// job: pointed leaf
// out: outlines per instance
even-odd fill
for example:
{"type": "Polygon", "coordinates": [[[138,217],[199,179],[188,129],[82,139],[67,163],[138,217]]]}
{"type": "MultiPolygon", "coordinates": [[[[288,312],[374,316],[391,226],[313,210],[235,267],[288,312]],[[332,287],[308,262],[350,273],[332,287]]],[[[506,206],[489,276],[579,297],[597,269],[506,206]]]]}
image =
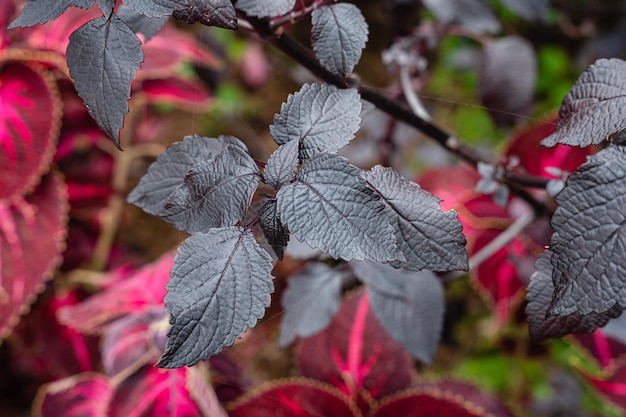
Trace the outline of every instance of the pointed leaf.
{"type": "Polygon", "coordinates": [[[546,19],[549,11],[549,0],[501,0],[502,4],[503,4],[514,12],[519,16],[527,20],[534,21],[541,21],[546,19]]]}
{"type": "Polygon", "coordinates": [[[570,176],[565,187],[557,197],[558,207],[552,218],[552,225],[555,230],[550,242],[552,252],[551,263],[554,268],[552,275],[556,290],[548,314],[567,315],[576,312],[585,315],[593,312],[602,313],[618,306],[622,309],[626,308],[626,259],[621,248],[626,248],[626,199],[626,147],[612,146],[587,159],[589,161],[579,168],[579,172],[570,176]]]}
{"type": "Polygon", "coordinates": [[[35,414],[44,417],[109,417],[107,411],[115,389],[112,383],[103,375],[92,373],[84,373],[52,382],[41,387],[33,406],[35,414]]]}
{"type": "Polygon", "coordinates": [[[454,209],[444,213],[439,205],[439,199],[389,168],[376,166],[361,174],[368,184],[381,198],[385,202],[387,214],[394,228],[399,248],[406,258],[407,263],[395,262],[393,266],[416,270],[428,269],[434,271],[468,270],[467,255],[465,251],[465,238],[462,232],[462,226],[454,209]]]}
{"type": "Polygon", "coordinates": [[[236,30],[238,26],[236,16],[236,12],[230,0],[182,0],[182,6],[178,6],[172,14],[173,17],[191,24],[198,23],[209,26],[215,26],[223,28],[236,30]]]}
{"type": "Polygon", "coordinates": [[[193,166],[185,176],[183,184],[176,189],[168,198],[160,217],[164,220],[170,222],[180,230],[190,233],[206,232],[211,228],[232,226],[243,218],[261,178],[259,170],[254,160],[241,148],[234,146],[229,146],[209,161],[200,162],[193,166]]]}
{"type": "Polygon", "coordinates": [[[228,136],[221,136],[216,139],[194,135],[185,137],[183,141],[175,143],[162,154],[157,159],[150,167],[137,186],[130,194],[127,199],[129,203],[137,205],[149,213],[155,215],[160,215],[164,213],[164,208],[168,196],[174,193],[178,187],[183,184],[186,173],[196,164],[205,161],[210,161],[230,145],[240,146],[245,150],[245,145],[235,138],[228,136]]]}
{"type": "Polygon", "coordinates": [[[53,76],[33,65],[31,66],[15,62],[0,64],[0,100],[2,107],[0,114],[0,199],[10,200],[30,192],[39,179],[40,175],[49,169],[61,125],[62,104],[57,86],[53,76]],[[46,113],[46,117],[40,116],[46,113]]]}
{"type": "Polygon", "coordinates": [[[546,316],[554,291],[554,285],[552,279],[553,268],[549,260],[553,253],[547,249],[540,257],[535,266],[537,270],[531,277],[527,295],[528,303],[526,308],[529,324],[529,332],[532,339],[538,341],[548,338],[558,338],[570,333],[590,333],[603,326],[612,318],[620,315],[622,311],[617,305],[605,312],[583,315],[577,312],[561,316],[546,316]]]}
{"type": "Polygon", "coordinates": [[[295,7],[296,0],[238,0],[236,7],[247,14],[247,15],[261,18],[270,17],[275,17],[283,15],[291,11],[295,7]]]}
{"type": "Polygon", "coordinates": [[[179,249],[171,274],[172,278],[167,286],[166,307],[171,314],[171,325],[167,347],[157,366],[170,367],[190,366],[219,352],[225,347],[230,345],[248,328],[253,326],[269,304],[273,286],[271,273],[272,267],[271,257],[261,249],[249,230],[242,227],[211,229],[208,234],[191,235],[179,249]]]}
{"type": "Polygon", "coordinates": [[[485,33],[494,33],[499,31],[501,27],[487,0],[423,0],[424,5],[435,14],[438,20],[450,25],[459,25],[478,32],[485,33]]]}
{"type": "MultiPolygon", "coordinates": [[[[147,41],[156,35],[168,21],[168,16],[166,15],[158,17],[149,17],[144,14],[140,14],[130,7],[129,8],[128,1],[120,6],[116,13],[120,19],[121,19],[130,27],[133,32],[143,34],[146,41],[147,41]]],[[[157,1],[152,1],[151,4],[153,5],[157,4],[157,1]]]]}
{"type": "Polygon", "coordinates": [[[267,185],[277,190],[283,186],[294,180],[299,162],[299,150],[300,140],[292,140],[282,145],[274,152],[270,156],[264,171],[264,180],[267,185]]]}
{"type": "Polygon", "coordinates": [[[165,16],[171,15],[176,8],[182,7],[186,4],[186,0],[124,0],[124,4],[131,8],[136,12],[141,14],[149,18],[159,18],[165,16]]]}
{"type": "Polygon", "coordinates": [[[270,127],[270,131],[276,142],[281,145],[293,140],[300,141],[300,159],[306,159],[322,152],[332,152],[341,148],[354,138],[354,133],[359,129],[361,104],[357,91],[353,89],[341,90],[331,85],[305,84],[298,93],[289,96],[287,102],[282,105],[280,114],[274,116],[274,124],[270,127]]]}
{"type": "Polygon", "coordinates": [[[331,268],[321,263],[313,263],[299,273],[290,277],[287,288],[282,297],[281,304],[284,310],[284,314],[281,321],[278,345],[283,347],[289,344],[297,337],[309,337],[326,328],[329,324],[340,306],[342,285],[346,274],[335,268],[331,268]]]}
{"type": "Polygon", "coordinates": [[[593,144],[598,144],[608,139],[626,128],[626,61],[618,59],[600,59],[586,69],[563,100],[556,132],[541,143],[545,146],[553,146],[559,143],[568,145],[584,147],[593,144]]]}
{"type": "Polygon", "coordinates": [[[368,37],[368,26],[358,7],[352,4],[344,3],[338,3],[328,6],[324,6],[314,10],[311,16],[312,20],[312,45],[316,56],[321,65],[332,73],[343,76],[349,75],[359,61],[368,37]]]}
{"type": "Polygon", "coordinates": [[[385,213],[385,207],[365,184],[359,175],[359,170],[348,163],[345,158],[329,154],[319,154],[304,162],[296,177],[296,182],[283,187],[277,194],[277,198],[282,221],[297,238],[323,250],[336,258],[381,261],[389,261],[403,258],[402,254],[398,253],[392,227],[385,213]]]}
{"type": "Polygon", "coordinates": [[[523,116],[530,111],[535,89],[537,77],[537,60],[532,44],[525,39],[517,36],[508,36],[484,43],[482,54],[478,68],[478,87],[480,98],[484,106],[488,109],[491,116],[498,124],[513,124],[519,116],[523,116]]]}
{"type": "Polygon", "coordinates": [[[124,114],[128,112],[128,100],[130,96],[130,84],[144,57],[140,41],[132,31],[120,18],[113,14],[108,20],[104,17],[91,20],[71,34],[67,52],[69,69],[77,91],[86,104],[90,114],[98,124],[113,140],[115,145],[119,147],[119,131],[122,127],[124,114]]]}
{"type": "Polygon", "coordinates": [[[83,9],[89,9],[94,4],[94,0],[62,0],[52,1],[28,0],[17,19],[9,25],[9,29],[19,27],[28,27],[45,23],[58,17],[69,8],[73,6],[79,7],[83,9]]]}
{"type": "Polygon", "coordinates": [[[348,396],[329,385],[305,378],[293,378],[268,384],[257,390],[253,391],[234,402],[230,407],[228,413],[229,417],[270,416],[295,417],[358,417],[362,415],[351,402],[348,396]]]}
{"type": "Polygon", "coordinates": [[[201,381],[196,374],[202,372],[198,367],[167,370],[159,369],[148,365],[124,380],[118,385],[110,404],[108,417],[138,417],[143,416],[160,417],[181,416],[198,417],[205,416],[226,417],[226,413],[217,404],[215,394],[205,379],[201,395],[211,395],[215,404],[212,414],[204,414],[206,407],[201,408],[202,402],[207,402],[208,398],[197,398],[195,394],[200,393],[198,385],[201,381]],[[195,392],[190,391],[192,387],[195,392]]]}
{"type": "Polygon", "coordinates": [[[100,9],[106,17],[110,16],[113,11],[113,9],[115,6],[115,0],[96,0],[96,3],[100,9]]]}
{"type": "Polygon", "coordinates": [[[32,194],[22,198],[16,198],[12,201],[0,200],[0,284],[0,341],[4,338],[16,324],[20,315],[26,313],[38,294],[43,290],[45,282],[49,279],[60,260],[66,233],[68,207],[66,189],[58,175],[50,174],[44,178],[32,194]]]}
{"type": "Polygon", "coordinates": [[[444,308],[443,286],[437,277],[430,271],[415,272],[393,268],[388,265],[375,264],[364,262],[353,262],[351,264],[356,276],[367,284],[367,292],[372,309],[381,324],[390,335],[411,353],[415,357],[425,363],[432,363],[440,339],[443,322],[444,308]]]}
{"type": "Polygon", "coordinates": [[[262,207],[259,213],[259,222],[265,237],[277,256],[279,260],[282,260],[285,246],[286,247],[289,240],[289,232],[286,227],[282,224],[278,210],[278,206],[276,200],[267,200],[262,207]]]}
{"type": "Polygon", "coordinates": [[[360,292],[348,297],[342,304],[338,312],[327,329],[301,342],[298,358],[298,366],[302,375],[331,383],[347,394],[352,394],[356,391],[366,390],[374,399],[379,399],[391,393],[408,387],[411,383],[413,368],[412,360],[408,353],[384,331],[371,309],[366,295],[360,292]]]}

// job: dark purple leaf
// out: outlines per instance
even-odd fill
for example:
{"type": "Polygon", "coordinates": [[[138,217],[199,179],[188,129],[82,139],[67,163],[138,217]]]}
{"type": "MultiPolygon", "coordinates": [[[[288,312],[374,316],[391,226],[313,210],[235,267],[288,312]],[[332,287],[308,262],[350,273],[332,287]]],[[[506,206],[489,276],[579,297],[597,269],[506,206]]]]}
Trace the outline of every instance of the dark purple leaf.
{"type": "Polygon", "coordinates": [[[446,24],[463,26],[468,29],[482,33],[494,33],[499,31],[501,27],[487,0],[422,0],[425,6],[432,11],[439,20],[446,24]]]}
{"type": "Polygon", "coordinates": [[[277,256],[279,260],[282,260],[285,246],[286,247],[289,240],[289,232],[280,219],[280,215],[277,210],[278,208],[276,200],[267,200],[263,205],[259,213],[259,222],[265,237],[277,256]]]}
{"type": "Polygon", "coordinates": [[[443,286],[437,277],[430,271],[416,272],[394,268],[388,265],[376,264],[365,262],[353,262],[351,264],[356,276],[365,283],[372,310],[381,324],[388,333],[415,357],[425,363],[432,363],[439,343],[443,323],[444,309],[444,301],[443,286]]]}
{"type": "Polygon", "coordinates": [[[113,14],[109,19],[102,17],[89,21],[71,34],[67,52],[69,69],[79,95],[84,101],[91,115],[102,129],[112,138],[115,145],[119,147],[119,131],[123,125],[124,114],[128,112],[128,100],[130,96],[130,85],[144,58],[141,43],[135,34],[120,18],[113,14]]]}
{"type": "Polygon", "coordinates": [[[278,346],[285,346],[289,344],[297,337],[309,337],[326,328],[329,324],[340,306],[342,285],[346,277],[346,273],[321,263],[315,263],[306,267],[303,271],[290,277],[287,288],[283,294],[281,301],[284,311],[280,327],[278,346]]]}
{"type": "Polygon", "coordinates": [[[444,213],[439,205],[440,199],[429,193],[391,169],[380,166],[376,166],[369,171],[361,172],[362,176],[370,187],[380,196],[385,205],[387,215],[391,221],[400,250],[406,259],[406,262],[393,262],[393,266],[416,270],[428,269],[435,271],[468,270],[467,255],[465,249],[465,238],[462,233],[462,226],[454,209],[444,213]]]}
{"type": "Polygon", "coordinates": [[[157,366],[172,368],[186,365],[190,366],[219,352],[225,347],[230,345],[248,328],[253,326],[270,303],[270,295],[273,290],[271,257],[261,249],[249,229],[241,227],[213,228],[206,234],[190,236],[180,248],[171,272],[171,279],[167,286],[166,307],[171,314],[171,326],[167,347],[157,366]]]}
{"type": "Polygon", "coordinates": [[[276,142],[281,145],[296,140],[300,142],[299,147],[300,159],[306,159],[322,152],[333,152],[344,146],[354,138],[354,133],[359,129],[361,105],[359,96],[355,89],[340,90],[336,86],[316,84],[305,84],[299,92],[289,96],[287,102],[282,105],[280,114],[274,116],[274,124],[270,126],[270,131],[276,142]]]}
{"type": "Polygon", "coordinates": [[[171,15],[176,8],[181,7],[186,4],[186,0],[124,0],[124,4],[132,9],[136,12],[149,18],[162,18],[160,17],[171,15]]]}
{"type": "Polygon", "coordinates": [[[296,3],[296,0],[238,0],[236,4],[236,8],[244,12],[249,16],[253,16],[261,18],[270,17],[275,17],[283,15],[291,11],[296,3]]]}
{"type": "Polygon", "coordinates": [[[551,222],[555,231],[550,242],[552,273],[553,282],[556,288],[552,303],[548,310],[549,314],[562,316],[577,312],[583,315],[606,312],[618,306],[622,309],[626,307],[626,260],[621,249],[626,248],[626,192],[626,148],[614,145],[588,158],[588,162],[582,165],[577,173],[570,176],[563,191],[556,198],[558,205],[551,222]]]}
{"type": "Polygon", "coordinates": [[[52,1],[32,0],[28,0],[17,19],[9,25],[9,29],[19,27],[29,26],[45,23],[58,17],[69,8],[75,6],[84,9],[89,9],[94,4],[94,0],[58,0],[52,1]]]}
{"type": "Polygon", "coordinates": [[[599,327],[606,325],[610,318],[620,315],[622,311],[617,305],[606,312],[583,315],[577,312],[561,316],[546,316],[554,291],[554,285],[552,279],[553,268],[550,263],[551,251],[547,249],[540,257],[536,264],[537,273],[532,274],[527,296],[528,304],[526,308],[529,324],[529,332],[532,339],[538,341],[548,338],[558,338],[570,333],[591,333],[599,327]]]}
{"type": "Polygon", "coordinates": [[[238,26],[236,16],[236,12],[230,0],[181,0],[181,5],[176,8],[172,14],[173,17],[191,24],[198,23],[209,26],[214,26],[236,30],[238,26]]]}
{"type": "Polygon", "coordinates": [[[58,175],[50,174],[43,178],[35,190],[27,196],[14,198],[10,201],[0,199],[0,341],[4,338],[16,324],[20,315],[26,313],[38,294],[43,290],[45,282],[50,279],[55,268],[60,261],[66,233],[68,208],[66,189],[58,175]]]}
{"type": "Polygon", "coordinates": [[[626,128],[626,61],[618,59],[600,59],[586,69],[563,100],[559,115],[559,119],[556,132],[541,143],[546,146],[553,146],[559,143],[568,145],[584,147],[606,141],[626,128]]]}
{"type": "MultiPolygon", "coordinates": [[[[168,20],[168,16],[166,15],[159,17],[149,17],[144,14],[140,14],[133,9],[129,7],[127,3],[123,3],[116,12],[119,18],[123,20],[131,29],[134,32],[143,34],[146,41],[152,38],[161,30],[168,20]]],[[[157,2],[153,0],[152,4],[156,4],[157,2]]]]}
{"type": "Polygon", "coordinates": [[[391,261],[405,258],[397,250],[393,229],[385,213],[385,206],[366,185],[357,168],[349,164],[345,158],[330,154],[319,154],[304,161],[294,183],[282,187],[277,195],[278,205],[283,224],[299,239],[321,249],[336,258],[381,261],[391,261]]]}
{"type": "Polygon", "coordinates": [[[61,124],[62,106],[58,89],[53,76],[34,65],[28,65],[16,62],[0,63],[0,100],[2,104],[0,115],[0,200],[10,200],[30,192],[39,180],[41,174],[48,170],[53,155],[61,124]]]}
{"type": "Polygon", "coordinates": [[[114,386],[105,376],[94,373],[82,373],[44,385],[40,388],[38,400],[33,405],[35,414],[44,417],[110,417],[107,410],[113,394],[114,386]]]}
{"type": "Polygon", "coordinates": [[[363,292],[347,297],[328,328],[320,333],[302,341],[298,355],[298,365],[302,375],[332,384],[348,394],[365,390],[375,399],[379,399],[389,394],[408,387],[411,383],[413,369],[412,360],[406,351],[385,332],[371,310],[367,297],[363,292]]]}
{"type": "Polygon", "coordinates": [[[368,37],[368,26],[358,7],[348,3],[337,3],[315,9],[312,14],[312,45],[316,56],[321,65],[332,73],[343,76],[349,75],[359,61],[368,37]]]}
{"type": "Polygon", "coordinates": [[[207,232],[211,228],[232,226],[242,219],[249,206],[255,191],[261,178],[260,172],[255,162],[246,151],[237,146],[228,146],[210,160],[200,162],[196,164],[185,174],[184,181],[168,198],[160,217],[164,220],[170,222],[180,230],[190,233],[207,232]]]}
{"type": "Polygon", "coordinates": [[[478,68],[478,89],[482,103],[489,111],[492,118],[500,124],[512,124],[518,116],[527,114],[531,107],[537,76],[537,65],[535,53],[532,45],[526,40],[517,36],[509,36],[485,42],[478,68]]]}
{"type": "Polygon", "coordinates": [[[274,152],[270,156],[264,171],[264,180],[267,185],[277,190],[287,184],[294,180],[299,162],[299,156],[300,140],[292,140],[282,145],[274,152]]]}
{"type": "Polygon", "coordinates": [[[267,384],[260,389],[254,391],[232,403],[228,413],[229,417],[270,416],[295,417],[361,417],[361,414],[350,401],[347,395],[327,384],[323,384],[315,381],[302,378],[286,380],[280,382],[267,384]]]}

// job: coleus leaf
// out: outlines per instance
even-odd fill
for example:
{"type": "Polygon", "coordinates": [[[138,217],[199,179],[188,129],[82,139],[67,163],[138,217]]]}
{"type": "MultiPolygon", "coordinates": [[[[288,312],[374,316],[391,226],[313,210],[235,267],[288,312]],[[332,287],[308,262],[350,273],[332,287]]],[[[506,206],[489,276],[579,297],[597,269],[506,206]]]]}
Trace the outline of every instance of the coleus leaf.
{"type": "Polygon", "coordinates": [[[7,336],[18,320],[19,315],[24,314],[51,275],[60,260],[67,228],[67,194],[61,179],[56,174],[49,174],[43,178],[35,190],[25,197],[15,198],[11,201],[0,200],[0,250],[2,263],[0,263],[0,340],[7,336]]]}
{"type": "Polygon", "coordinates": [[[603,397],[607,399],[612,403],[626,411],[626,364],[623,359],[613,364],[608,371],[600,375],[594,375],[586,371],[582,371],[584,377],[593,387],[595,392],[597,392],[603,397]]]}
{"type": "Polygon", "coordinates": [[[277,190],[278,189],[294,180],[299,162],[299,150],[300,140],[292,140],[282,145],[270,155],[264,170],[264,180],[267,185],[277,190]]]}
{"type": "Polygon", "coordinates": [[[237,146],[228,146],[210,160],[197,163],[186,173],[183,183],[169,196],[160,216],[163,220],[170,222],[180,230],[190,233],[207,232],[210,228],[231,226],[243,219],[245,213],[261,178],[260,172],[255,162],[246,151],[237,146]]]}
{"type": "Polygon", "coordinates": [[[213,101],[211,96],[207,89],[197,80],[192,79],[188,80],[175,76],[158,79],[149,79],[142,81],[140,87],[141,93],[145,96],[148,103],[165,103],[190,112],[201,112],[206,109],[213,101]]]}
{"type": "Polygon", "coordinates": [[[132,9],[139,14],[146,16],[148,18],[159,18],[171,15],[176,8],[181,7],[185,4],[186,0],[124,0],[124,4],[132,9]]]}
{"type": "Polygon", "coordinates": [[[394,268],[388,265],[359,262],[352,262],[351,264],[357,278],[366,283],[367,293],[373,312],[387,332],[416,358],[426,363],[432,363],[440,338],[443,323],[444,309],[444,301],[443,286],[437,277],[430,271],[413,272],[394,268]]]}
{"type": "Polygon", "coordinates": [[[215,26],[223,28],[236,30],[238,26],[236,16],[236,11],[230,0],[181,0],[181,6],[179,6],[173,11],[172,16],[177,19],[182,20],[190,24],[199,23],[209,26],[215,26]]]}
{"type": "MultiPolygon", "coordinates": [[[[121,5],[116,12],[119,18],[125,22],[133,32],[143,34],[146,41],[148,41],[158,33],[168,21],[168,16],[166,15],[158,17],[149,17],[144,14],[138,13],[127,4],[128,2],[121,5]]],[[[149,4],[158,5],[158,1],[153,1],[149,4]]]]}
{"type": "Polygon", "coordinates": [[[341,288],[347,273],[320,263],[315,263],[308,266],[301,272],[290,277],[287,288],[284,292],[281,301],[284,311],[281,323],[278,344],[283,347],[289,344],[297,337],[309,337],[322,330],[328,326],[341,304],[341,288]]]}
{"type": "Polygon", "coordinates": [[[368,37],[368,26],[359,8],[353,4],[345,3],[339,3],[328,6],[324,6],[314,10],[311,16],[312,20],[312,46],[316,56],[321,65],[329,71],[337,75],[346,76],[350,74],[360,59],[368,37]]]}
{"type": "Polygon", "coordinates": [[[278,206],[276,200],[267,200],[260,209],[259,216],[259,222],[264,235],[277,256],[281,261],[284,254],[284,248],[286,247],[289,240],[289,232],[286,227],[282,224],[278,210],[278,206]]]}
{"type": "Polygon", "coordinates": [[[478,68],[478,90],[483,105],[488,108],[491,116],[497,123],[506,124],[514,122],[516,116],[525,114],[530,110],[537,77],[537,60],[532,44],[523,38],[516,36],[507,36],[496,40],[492,40],[484,44],[478,68]]]}
{"type": "Polygon", "coordinates": [[[318,154],[304,162],[296,177],[296,181],[281,188],[277,194],[278,206],[283,224],[299,239],[321,249],[336,258],[381,261],[404,260],[402,253],[398,253],[393,230],[385,213],[385,207],[368,187],[360,176],[358,168],[350,165],[346,159],[332,154],[318,154]]]}
{"type": "Polygon", "coordinates": [[[200,417],[207,416],[226,417],[226,413],[220,405],[214,391],[207,381],[206,369],[199,366],[188,368],[165,370],[148,365],[124,380],[118,385],[110,402],[108,417],[148,417],[162,417],[179,416],[200,417]]]}
{"type": "Polygon", "coordinates": [[[568,145],[584,147],[593,144],[598,144],[609,139],[626,128],[626,73],[626,61],[618,59],[600,59],[583,72],[564,99],[559,114],[559,119],[556,132],[541,143],[546,146],[553,146],[559,143],[568,145]]]}
{"type": "Polygon", "coordinates": [[[554,291],[554,285],[552,279],[553,268],[550,262],[552,251],[548,249],[541,255],[536,264],[537,271],[533,274],[528,288],[526,314],[528,318],[530,335],[532,339],[537,341],[549,338],[558,338],[570,333],[591,333],[599,327],[606,325],[609,320],[620,315],[623,310],[617,305],[605,312],[583,315],[577,312],[561,316],[546,316],[554,291]]]}
{"type": "Polygon", "coordinates": [[[47,170],[52,159],[61,124],[62,104],[57,86],[53,76],[33,65],[28,65],[16,62],[0,63],[0,100],[3,104],[0,116],[0,200],[10,200],[30,192],[42,173],[47,170]],[[45,113],[47,117],[40,117],[45,113]]]}
{"type": "Polygon", "coordinates": [[[366,293],[360,292],[349,295],[343,302],[338,312],[333,319],[330,326],[323,331],[309,338],[302,340],[297,359],[300,372],[304,376],[333,384],[346,394],[354,395],[356,391],[367,391],[372,398],[379,399],[396,391],[408,388],[411,383],[413,369],[412,360],[408,353],[384,331],[372,310],[366,293]]]}
{"type": "Polygon", "coordinates": [[[246,417],[254,415],[279,415],[285,417],[358,417],[363,416],[346,395],[330,385],[304,378],[291,378],[287,380],[266,384],[261,388],[245,395],[230,405],[228,411],[229,417],[246,417]]]}
{"type": "Polygon", "coordinates": [[[109,417],[108,406],[114,391],[114,386],[105,376],[95,373],[82,373],[52,382],[42,386],[33,405],[33,412],[42,417],[109,417]]]}
{"type": "Polygon", "coordinates": [[[40,24],[45,23],[58,17],[69,8],[74,6],[84,9],[89,9],[94,4],[94,0],[66,0],[52,1],[28,0],[17,19],[9,25],[9,29],[19,27],[28,27],[40,24]]]}
{"type": "Polygon", "coordinates": [[[89,21],[71,34],[67,52],[69,69],[79,95],[84,101],[91,115],[102,129],[112,138],[115,145],[119,148],[119,131],[122,127],[124,114],[128,112],[128,100],[130,96],[130,85],[144,58],[140,41],[130,28],[113,13],[109,18],[102,17],[89,21]]]}
{"type": "Polygon", "coordinates": [[[232,145],[246,149],[244,144],[234,137],[228,136],[221,136],[216,139],[195,135],[187,136],[180,142],[175,143],[155,160],[137,186],[130,194],[127,199],[129,203],[137,205],[149,213],[155,215],[160,215],[164,213],[164,207],[167,201],[167,197],[176,191],[184,182],[185,175],[195,164],[213,159],[228,147],[232,145]]]}
{"type": "Polygon", "coordinates": [[[623,278],[626,271],[626,262],[619,248],[626,247],[626,231],[624,219],[626,215],[626,196],[623,191],[626,187],[626,148],[614,145],[588,158],[588,162],[581,166],[578,173],[572,175],[568,178],[566,186],[556,198],[558,205],[551,222],[555,232],[550,241],[552,273],[555,289],[553,301],[547,313],[561,316],[577,312],[584,315],[594,312],[601,313],[618,306],[622,309],[626,307],[626,284],[623,278]]]}
{"type": "Polygon", "coordinates": [[[514,12],[519,16],[527,20],[536,21],[540,21],[545,19],[549,10],[549,0],[500,0],[503,4],[514,12]]]}
{"type": "Polygon", "coordinates": [[[423,3],[441,22],[452,25],[459,25],[478,32],[493,33],[500,31],[500,24],[493,12],[487,0],[423,0],[423,3]]]}
{"type": "Polygon", "coordinates": [[[393,262],[393,266],[416,270],[428,269],[435,271],[468,270],[467,255],[465,251],[465,238],[462,233],[462,227],[454,210],[443,212],[439,204],[439,199],[391,169],[380,166],[375,166],[369,171],[361,172],[362,176],[370,187],[377,193],[385,204],[386,214],[390,218],[400,250],[406,259],[406,262],[393,262]]]}
{"type": "Polygon", "coordinates": [[[291,11],[295,7],[296,0],[238,0],[236,4],[236,8],[246,13],[247,15],[261,18],[268,17],[275,17],[283,15],[291,11]]]}
{"type": "Polygon", "coordinates": [[[274,116],[274,123],[270,127],[270,131],[276,142],[280,145],[296,140],[300,142],[299,146],[300,158],[305,159],[322,152],[333,152],[344,146],[354,138],[354,133],[359,129],[361,104],[359,95],[355,89],[349,89],[341,90],[334,86],[326,84],[305,84],[299,92],[289,96],[287,102],[282,105],[280,114],[274,116]]]}
{"type": "Polygon", "coordinates": [[[208,233],[190,236],[179,249],[167,288],[168,292],[165,298],[166,308],[171,314],[171,326],[167,347],[157,366],[168,367],[190,366],[215,354],[231,344],[248,328],[254,325],[270,302],[270,295],[273,290],[271,257],[261,249],[249,229],[241,227],[213,228],[208,233]]]}

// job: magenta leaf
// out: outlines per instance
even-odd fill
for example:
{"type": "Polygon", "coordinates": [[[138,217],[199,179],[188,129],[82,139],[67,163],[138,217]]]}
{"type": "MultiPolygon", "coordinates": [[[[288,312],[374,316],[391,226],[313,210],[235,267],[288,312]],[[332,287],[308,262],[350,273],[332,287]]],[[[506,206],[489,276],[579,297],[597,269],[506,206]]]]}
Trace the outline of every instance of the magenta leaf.
{"type": "Polygon", "coordinates": [[[65,308],[60,311],[59,317],[62,322],[84,333],[98,333],[106,329],[111,322],[129,314],[139,314],[154,306],[163,306],[163,299],[165,295],[165,286],[170,277],[170,270],[174,264],[173,259],[173,253],[166,253],[161,258],[137,271],[133,275],[122,280],[116,277],[119,273],[111,272],[109,280],[117,283],[105,290],[89,298],[85,301],[75,306],[65,308]]]}
{"type": "Polygon", "coordinates": [[[226,413],[220,408],[213,390],[199,367],[168,370],[161,369],[148,365],[124,380],[117,386],[109,407],[108,417],[202,417],[207,416],[226,417],[226,413]]]}
{"type": "Polygon", "coordinates": [[[584,377],[589,381],[596,391],[611,402],[619,407],[623,410],[626,410],[626,363],[621,361],[611,368],[609,374],[605,376],[595,376],[584,372],[584,377]]]}
{"type": "Polygon", "coordinates": [[[407,352],[385,332],[371,310],[367,296],[362,293],[346,299],[328,328],[320,333],[302,341],[298,356],[298,365],[302,375],[330,383],[354,398],[362,390],[368,391],[373,398],[379,398],[409,386],[413,368],[411,359],[407,352]]]}
{"type": "Polygon", "coordinates": [[[165,103],[174,105],[185,110],[198,112],[208,107],[212,102],[212,98],[210,94],[201,83],[174,76],[160,79],[150,79],[146,80],[141,83],[141,90],[146,96],[149,102],[154,103],[165,103]]]}
{"type": "Polygon", "coordinates": [[[17,62],[0,63],[0,100],[2,107],[0,114],[0,200],[8,200],[30,192],[42,173],[48,170],[60,129],[62,110],[60,95],[53,76],[38,67],[17,62]]]}
{"type": "Polygon", "coordinates": [[[270,416],[297,417],[360,417],[361,413],[354,405],[345,394],[330,385],[304,378],[292,378],[292,379],[271,383],[239,399],[229,407],[229,417],[270,416]]]}
{"type": "Polygon", "coordinates": [[[12,201],[0,200],[0,250],[2,254],[0,266],[0,339],[6,336],[18,320],[18,316],[26,311],[37,295],[41,291],[46,280],[50,278],[54,269],[61,259],[60,255],[66,234],[67,210],[67,194],[60,178],[53,173],[42,179],[41,183],[33,193],[23,198],[16,198],[12,201]]]}
{"type": "Polygon", "coordinates": [[[43,417],[109,417],[107,409],[114,390],[113,386],[105,376],[94,373],[82,373],[44,385],[40,390],[33,406],[34,414],[43,417]]]}

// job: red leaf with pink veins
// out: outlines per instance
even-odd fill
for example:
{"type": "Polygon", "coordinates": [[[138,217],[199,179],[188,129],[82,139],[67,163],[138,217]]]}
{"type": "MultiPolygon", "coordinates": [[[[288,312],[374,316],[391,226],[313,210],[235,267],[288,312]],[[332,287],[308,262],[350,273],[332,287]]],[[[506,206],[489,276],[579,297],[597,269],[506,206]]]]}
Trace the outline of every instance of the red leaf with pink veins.
{"type": "Polygon", "coordinates": [[[124,380],[118,385],[110,404],[108,417],[227,417],[226,412],[222,409],[212,388],[208,382],[207,373],[202,366],[196,366],[192,368],[163,369],[148,365],[124,380]]]}
{"type": "Polygon", "coordinates": [[[16,324],[20,315],[25,313],[43,287],[46,280],[50,278],[54,269],[60,261],[66,233],[68,208],[66,191],[61,179],[57,175],[51,174],[44,177],[33,193],[23,198],[16,198],[11,202],[0,199],[0,339],[4,338],[16,324]]]}
{"type": "Polygon", "coordinates": [[[61,125],[62,106],[59,93],[53,77],[36,66],[13,62],[0,63],[0,201],[14,199],[31,191],[32,187],[38,182],[40,175],[48,170],[51,161],[61,125]]]}
{"type": "Polygon", "coordinates": [[[298,356],[298,364],[302,375],[332,384],[353,398],[365,390],[372,398],[379,398],[409,386],[412,375],[412,361],[407,352],[386,333],[372,312],[367,297],[363,292],[346,299],[328,328],[313,336],[302,340],[298,356]]]}
{"type": "Polygon", "coordinates": [[[174,264],[173,259],[174,253],[167,253],[156,261],[143,267],[130,276],[121,280],[116,276],[118,272],[112,272],[105,281],[115,282],[110,287],[75,306],[62,309],[59,313],[59,318],[61,322],[84,333],[98,333],[104,331],[113,321],[129,314],[140,314],[147,309],[153,306],[164,306],[163,299],[166,293],[165,286],[170,277],[170,270],[174,264]]]}
{"type": "Polygon", "coordinates": [[[146,80],[142,82],[140,87],[150,103],[164,103],[171,104],[190,112],[200,112],[206,109],[212,102],[212,97],[203,84],[196,80],[188,80],[178,77],[169,77],[165,78],[152,80],[146,80]]]}
{"type": "Polygon", "coordinates": [[[105,376],[93,373],[82,373],[44,385],[40,389],[33,405],[33,414],[43,417],[108,417],[107,408],[113,393],[113,386],[105,376]]]}
{"type": "Polygon", "coordinates": [[[596,391],[611,402],[619,407],[623,410],[626,410],[626,363],[622,360],[608,368],[605,376],[599,376],[593,375],[583,370],[581,370],[586,380],[594,387],[596,391]]]}
{"type": "Polygon", "coordinates": [[[350,401],[348,397],[336,388],[328,384],[305,378],[292,378],[268,384],[263,387],[251,392],[230,405],[228,417],[259,417],[263,416],[272,417],[276,416],[289,417],[362,417],[361,413],[350,401]]]}

